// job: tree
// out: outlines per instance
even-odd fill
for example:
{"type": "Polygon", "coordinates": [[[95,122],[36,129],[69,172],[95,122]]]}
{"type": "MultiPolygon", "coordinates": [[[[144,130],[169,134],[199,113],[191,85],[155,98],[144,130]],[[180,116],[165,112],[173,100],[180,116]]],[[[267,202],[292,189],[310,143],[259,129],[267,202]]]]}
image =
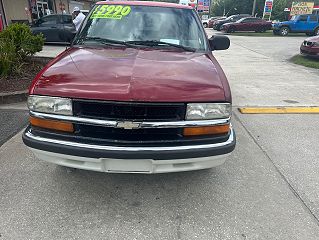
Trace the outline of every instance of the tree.
{"type": "MultiPolygon", "coordinates": [[[[211,7],[211,11],[212,15],[217,16],[222,16],[225,8],[225,13],[230,13],[227,15],[240,14],[251,14],[254,0],[214,0],[211,7]]],[[[308,0],[274,0],[273,5],[272,19],[285,20],[288,14],[283,10],[286,8],[291,7],[293,1],[310,1],[308,0]]],[[[261,17],[263,13],[264,6],[265,0],[256,0],[256,11],[257,16],[261,17]]],[[[319,0],[312,0],[315,2],[315,6],[319,4],[319,0]]]]}
{"type": "MultiPolygon", "coordinates": [[[[212,14],[218,16],[222,16],[224,12],[229,16],[229,15],[238,14],[251,14],[254,0],[236,0],[238,1],[230,0],[214,0],[211,9],[212,14]]],[[[257,0],[256,8],[256,12],[258,16],[262,15],[264,0],[257,0]]]]}

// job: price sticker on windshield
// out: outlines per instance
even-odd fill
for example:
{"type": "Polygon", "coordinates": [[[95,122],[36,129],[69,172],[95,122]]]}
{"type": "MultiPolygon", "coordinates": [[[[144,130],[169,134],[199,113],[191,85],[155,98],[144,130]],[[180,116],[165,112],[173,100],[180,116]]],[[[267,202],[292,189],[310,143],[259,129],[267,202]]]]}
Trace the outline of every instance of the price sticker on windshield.
{"type": "Polygon", "coordinates": [[[130,14],[131,10],[131,6],[115,5],[100,5],[96,7],[90,18],[93,19],[100,19],[104,18],[120,20],[124,17],[130,14]]]}

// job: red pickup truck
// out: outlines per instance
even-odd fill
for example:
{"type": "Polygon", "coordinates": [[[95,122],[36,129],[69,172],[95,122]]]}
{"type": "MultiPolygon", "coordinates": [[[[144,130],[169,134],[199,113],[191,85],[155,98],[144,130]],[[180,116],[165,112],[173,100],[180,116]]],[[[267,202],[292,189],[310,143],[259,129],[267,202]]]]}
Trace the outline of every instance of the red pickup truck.
{"type": "Polygon", "coordinates": [[[231,95],[229,85],[221,67],[212,55],[212,50],[223,50],[229,48],[230,42],[226,36],[216,36],[208,39],[196,13],[191,7],[169,3],[121,1],[122,2],[98,2],[86,18],[71,47],[52,61],[36,76],[29,90],[28,106],[30,111],[30,124],[23,134],[23,141],[40,159],[67,167],[106,172],[135,173],[157,173],[195,170],[214,167],[223,163],[234,149],[236,141],[234,131],[231,125],[231,95]]]}

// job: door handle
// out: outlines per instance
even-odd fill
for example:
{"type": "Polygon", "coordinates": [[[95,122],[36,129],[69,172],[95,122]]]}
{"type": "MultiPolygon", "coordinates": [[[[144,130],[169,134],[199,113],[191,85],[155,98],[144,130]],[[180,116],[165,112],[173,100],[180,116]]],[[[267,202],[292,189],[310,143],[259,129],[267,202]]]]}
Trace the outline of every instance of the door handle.
{"type": "Polygon", "coordinates": [[[56,29],[57,27],[56,26],[52,26],[51,28],[56,29]]]}

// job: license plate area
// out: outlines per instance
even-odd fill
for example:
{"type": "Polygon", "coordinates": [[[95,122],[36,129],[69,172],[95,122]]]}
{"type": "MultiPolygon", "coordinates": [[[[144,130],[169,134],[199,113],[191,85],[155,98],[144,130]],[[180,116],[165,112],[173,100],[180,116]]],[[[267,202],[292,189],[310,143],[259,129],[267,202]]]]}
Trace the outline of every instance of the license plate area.
{"type": "Polygon", "coordinates": [[[141,160],[137,159],[124,159],[126,160],[120,159],[102,159],[102,160],[104,164],[104,169],[106,172],[121,173],[150,173],[153,171],[153,167],[152,160],[145,159],[141,160]]]}

